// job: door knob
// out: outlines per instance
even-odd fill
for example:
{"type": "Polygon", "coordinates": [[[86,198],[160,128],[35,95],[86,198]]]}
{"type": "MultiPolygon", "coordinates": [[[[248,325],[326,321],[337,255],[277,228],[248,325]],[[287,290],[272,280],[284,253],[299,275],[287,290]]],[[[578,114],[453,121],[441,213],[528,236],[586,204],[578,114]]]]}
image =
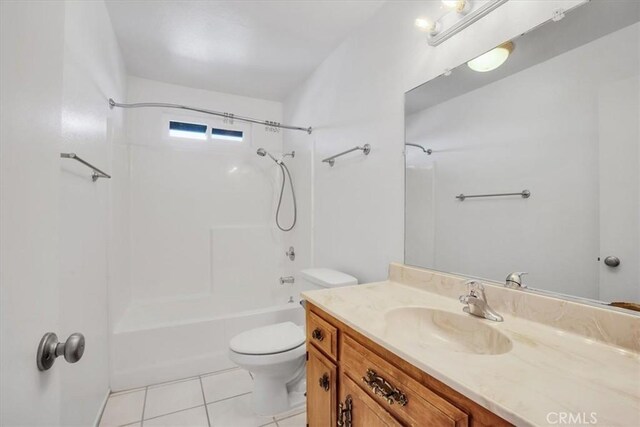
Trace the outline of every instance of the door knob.
{"type": "Polygon", "coordinates": [[[612,267],[617,267],[619,266],[621,262],[619,258],[615,256],[607,256],[604,260],[604,262],[607,266],[612,267]]]}
{"type": "Polygon", "coordinates": [[[66,361],[70,363],[75,363],[80,360],[83,355],[85,347],[85,337],[80,333],[73,333],[65,342],[60,343],[56,334],[48,331],[42,338],[39,344],[37,352],[37,366],[40,371],[48,370],[54,364],[56,357],[63,355],[66,361]]]}

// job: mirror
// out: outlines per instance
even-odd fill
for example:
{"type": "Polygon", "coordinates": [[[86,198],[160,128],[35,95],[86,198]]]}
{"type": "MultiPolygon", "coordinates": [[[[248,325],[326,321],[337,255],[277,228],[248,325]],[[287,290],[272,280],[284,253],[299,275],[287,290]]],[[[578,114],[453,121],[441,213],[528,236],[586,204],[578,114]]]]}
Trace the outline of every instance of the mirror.
{"type": "Polygon", "coordinates": [[[640,152],[639,148],[640,96],[640,3],[635,1],[591,1],[565,13],[564,19],[543,24],[492,51],[408,92],[405,97],[406,155],[405,264],[501,282],[512,272],[528,272],[522,282],[529,287],[604,302],[640,303],[640,152]]]}

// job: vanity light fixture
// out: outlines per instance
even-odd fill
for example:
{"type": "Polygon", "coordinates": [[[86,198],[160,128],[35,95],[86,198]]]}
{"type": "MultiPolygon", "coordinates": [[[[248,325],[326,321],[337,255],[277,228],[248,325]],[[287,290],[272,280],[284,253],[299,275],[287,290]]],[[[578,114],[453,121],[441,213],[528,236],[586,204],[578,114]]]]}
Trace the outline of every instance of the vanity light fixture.
{"type": "Polygon", "coordinates": [[[421,31],[428,33],[430,35],[436,35],[440,30],[439,23],[436,21],[432,21],[426,18],[420,18],[416,19],[414,23],[417,28],[421,31]]]}
{"type": "Polygon", "coordinates": [[[509,41],[485,53],[474,59],[467,62],[468,67],[473,70],[479,72],[486,72],[494,70],[501,66],[508,58],[514,47],[513,42],[509,41]]]}
{"type": "Polygon", "coordinates": [[[495,9],[509,0],[488,0],[484,1],[460,0],[441,0],[446,12],[438,18],[433,20],[421,17],[415,20],[416,27],[427,33],[428,42],[430,46],[436,46],[488,14],[495,9]]]}
{"type": "Polygon", "coordinates": [[[442,0],[443,5],[447,8],[455,11],[460,14],[466,14],[472,9],[471,0],[442,0]]]}

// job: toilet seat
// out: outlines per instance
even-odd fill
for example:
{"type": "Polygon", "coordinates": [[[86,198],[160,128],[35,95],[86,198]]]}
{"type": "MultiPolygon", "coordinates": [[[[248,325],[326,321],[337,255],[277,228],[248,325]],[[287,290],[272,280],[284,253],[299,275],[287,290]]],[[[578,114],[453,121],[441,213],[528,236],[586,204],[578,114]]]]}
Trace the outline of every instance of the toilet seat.
{"type": "Polygon", "coordinates": [[[261,356],[272,355],[293,350],[301,346],[305,343],[305,335],[301,327],[297,326],[292,322],[284,322],[254,329],[241,333],[233,338],[230,342],[229,346],[231,351],[238,354],[254,356],[261,356]]]}

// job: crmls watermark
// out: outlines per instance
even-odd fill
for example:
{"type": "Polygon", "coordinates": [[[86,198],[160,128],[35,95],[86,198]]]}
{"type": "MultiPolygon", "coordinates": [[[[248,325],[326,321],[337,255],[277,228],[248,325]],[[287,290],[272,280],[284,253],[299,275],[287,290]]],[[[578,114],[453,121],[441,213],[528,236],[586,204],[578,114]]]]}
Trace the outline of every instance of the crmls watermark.
{"type": "Polygon", "coordinates": [[[552,425],[596,425],[598,421],[596,412],[576,412],[578,413],[570,412],[548,412],[546,418],[547,422],[552,425]]]}

